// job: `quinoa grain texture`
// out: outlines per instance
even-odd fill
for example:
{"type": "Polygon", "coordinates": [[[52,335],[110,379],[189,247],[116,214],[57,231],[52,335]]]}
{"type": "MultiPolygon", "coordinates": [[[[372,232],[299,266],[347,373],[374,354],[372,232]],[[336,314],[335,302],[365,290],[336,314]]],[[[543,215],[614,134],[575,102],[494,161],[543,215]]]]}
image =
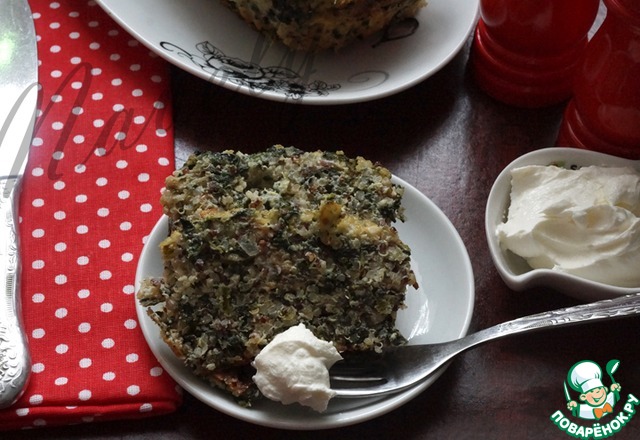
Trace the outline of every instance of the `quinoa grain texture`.
{"type": "Polygon", "coordinates": [[[415,16],[426,4],[426,0],[221,0],[223,4],[256,29],[273,40],[281,42],[291,49],[307,52],[315,52],[328,49],[337,50],[354,41],[369,36],[386,28],[394,22],[415,16]]]}
{"type": "Polygon", "coordinates": [[[191,156],[183,167],[168,177],[161,200],[170,225],[168,236],[161,244],[164,272],[161,278],[144,280],[137,296],[158,326],[164,340],[196,375],[231,393],[240,404],[249,406],[260,394],[251,378],[254,373],[251,363],[260,350],[277,334],[302,322],[319,338],[333,342],[340,352],[381,351],[384,347],[407,342],[395,327],[396,312],[403,307],[407,285],[418,287],[410,265],[410,249],[400,239],[392,223],[404,219],[401,204],[403,188],[392,183],[390,171],[360,157],[352,159],[339,152],[306,152],[277,145],[255,155],[229,151],[218,153],[208,152],[191,156]]]}

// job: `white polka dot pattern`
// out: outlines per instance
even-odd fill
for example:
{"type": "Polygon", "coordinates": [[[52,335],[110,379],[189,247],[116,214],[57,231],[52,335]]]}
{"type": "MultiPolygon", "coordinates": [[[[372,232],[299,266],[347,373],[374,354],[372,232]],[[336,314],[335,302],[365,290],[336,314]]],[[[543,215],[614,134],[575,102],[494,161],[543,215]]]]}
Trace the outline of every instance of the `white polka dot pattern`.
{"type": "Polygon", "coordinates": [[[133,280],[143,241],[161,214],[157,196],[174,164],[168,66],[125,32],[93,1],[81,0],[30,0],[37,33],[40,64],[41,101],[20,203],[20,235],[23,251],[22,297],[24,318],[32,354],[31,381],[22,398],[11,408],[0,410],[0,430],[55,425],[159,414],[174,410],[180,401],[180,392],[150,352],[139,328],[135,311],[133,280]]]}

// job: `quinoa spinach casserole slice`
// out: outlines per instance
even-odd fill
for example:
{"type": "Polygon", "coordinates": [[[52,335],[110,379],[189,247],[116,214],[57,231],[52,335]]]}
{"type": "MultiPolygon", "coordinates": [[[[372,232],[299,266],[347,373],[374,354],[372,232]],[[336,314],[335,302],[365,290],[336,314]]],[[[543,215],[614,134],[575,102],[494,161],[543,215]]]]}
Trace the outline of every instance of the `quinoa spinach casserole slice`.
{"type": "Polygon", "coordinates": [[[182,167],[167,178],[161,202],[170,224],[168,236],[160,245],[164,266],[163,277],[143,280],[137,296],[159,328],[163,339],[196,375],[229,392],[244,406],[261,396],[251,378],[255,372],[251,363],[260,350],[277,334],[302,322],[319,338],[333,342],[340,352],[380,351],[385,347],[407,342],[395,326],[396,313],[403,305],[407,286],[418,286],[410,265],[410,248],[400,240],[392,222],[404,219],[401,204],[403,188],[392,183],[389,170],[360,157],[352,159],[339,152],[304,152],[291,147],[274,146],[264,152],[252,154],[231,151],[202,153],[191,156],[182,167]]]}
{"type": "Polygon", "coordinates": [[[279,41],[291,49],[309,52],[316,52],[328,49],[337,50],[353,42],[367,37],[385,29],[394,23],[413,17],[428,3],[424,0],[246,0],[220,0],[223,5],[233,11],[253,28],[274,40],[279,41]]]}

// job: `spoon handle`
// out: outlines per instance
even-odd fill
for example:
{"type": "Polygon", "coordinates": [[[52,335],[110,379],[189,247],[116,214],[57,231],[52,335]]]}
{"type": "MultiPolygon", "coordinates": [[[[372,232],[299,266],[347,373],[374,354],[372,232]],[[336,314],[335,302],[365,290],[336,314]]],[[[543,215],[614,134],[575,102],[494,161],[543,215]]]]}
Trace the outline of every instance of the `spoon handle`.
{"type": "MultiPolygon", "coordinates": [[[[27,340],[22,327],[21,316],[19,280],[20,280],[20,259],[16,223],[15,203],[17,190],[13,187],[6,196],[0,197],[0,285],[2,289],[0,296],[0,408],[8,407],[14,403],[23,392],[28,381],[30,370],[30,358],[27,346],[27,340]]],[[[4,192],[5,188],[15,183],[8,178],[0,180],[0,191],[4,192]]]]}

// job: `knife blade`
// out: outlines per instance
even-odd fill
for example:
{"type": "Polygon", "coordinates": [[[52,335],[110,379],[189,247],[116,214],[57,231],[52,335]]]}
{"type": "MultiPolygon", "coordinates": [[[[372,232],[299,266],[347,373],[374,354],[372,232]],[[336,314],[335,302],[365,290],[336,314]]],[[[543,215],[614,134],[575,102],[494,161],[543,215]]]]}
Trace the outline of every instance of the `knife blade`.
{"type": "Polygon", "coordinates": [[[17,210],[21,178],[24,172],[33,133],[38,93],[38,65],[35,28],[31,11],[27,0],[3,0],[0,4],[0,289],[0,386],[0,409],[12,405],[23,393],[30,375],[30,356],[21,318],[20,284],[20,251],[17,226],[18,218],[17,210]]]}

